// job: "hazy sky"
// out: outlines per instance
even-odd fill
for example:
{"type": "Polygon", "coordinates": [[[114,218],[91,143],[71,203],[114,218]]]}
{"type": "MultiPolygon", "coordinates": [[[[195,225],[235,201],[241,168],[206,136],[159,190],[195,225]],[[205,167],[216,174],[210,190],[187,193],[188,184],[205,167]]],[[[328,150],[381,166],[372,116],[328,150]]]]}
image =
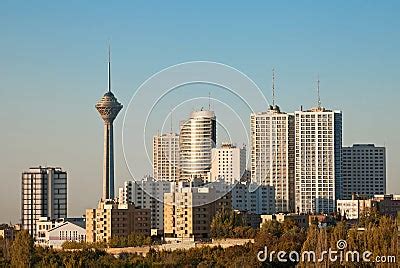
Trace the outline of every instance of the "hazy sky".
{"type": "MultiPolygon", "coordinates": [[[[400,166],[398,162],[400,150],[398,114],[400,71],[400,3],[396,1],[307,1],[263,1],[239,4],[232,1],[173,2],[169,1],[151,2],[117,1],[112,6],[110,1],[76,1],[72,2],[36,1],[0,1],[0,117],[1,123],[0,149],[0,222],[18,221],[20,217],[20,194],[21,172],[35,165],[60,166],[69,173],[69,215],[74,216],[82,215],[85,208],[94,207],[101,194],[102,166],[102,122],[93,106],[106,90],[106,51],[108,39],[112,42],[113,88],[118,100],[126,106],[138,86],[151,75],[170,65],[193,60],[208,60],[228,64],[244,72],[261,86],[266,95],[270,96],[271,68],[275,67],[277,74],[277,100],[282,110],[292,112],[300,106],[309,107],[315,104],[315,78],[320,74],[322,103],[326,107],[343,111],[344,146],[354,143],[374,143],[387,146],[387,188],[389,193],[400,192],[400,166]]],[[[130,178],[122,155],[121,136],[123,110],[115,122],[116,186],[130,178]]],[[[134,164],[140,166],[147,161],[144,151],[138,153],[139,162],[134,164]]],[[[126,139],[143,139],[143,131],[139,130],[126,139]]],[[[177,116],[175,125],[182,119],[177,116]]]]}

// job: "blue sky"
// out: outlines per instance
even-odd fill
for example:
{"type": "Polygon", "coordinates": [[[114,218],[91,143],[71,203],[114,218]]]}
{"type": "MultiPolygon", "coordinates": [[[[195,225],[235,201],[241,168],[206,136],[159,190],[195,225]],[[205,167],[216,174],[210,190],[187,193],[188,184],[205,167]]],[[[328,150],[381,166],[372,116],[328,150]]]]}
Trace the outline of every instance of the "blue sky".
{"type": "MultiPolygon", "coordinates": [[[[109,38],[112,44],[113,64],[113,88],[120,102],[126,105],[137,87],[152,74],[170,65],[193,60],[209,60],[228,64],[244,72],[262,87],[265,94],[270,95],[271,68],[275,68],[277,73],[277,101],[283,110],[292,112],[301,105],[308,107],[315,104],[315,78],[320,74],[322,104],[327,107],[344,111],[344,145],[360,142],[374,143],[387,146],[388,168],[388,192],[400,192],[398,160],[400,156],[398,113],[400,61],[400,34],[399,1],[261,1],[250,3],[234,3],[230,1],[173,2],[169,1],[149,2],[118,1],[112,4],[108,1],[38,2],[0,1],[0,97],[2,101],[0,116],[2,124],[0,140],[0,221],[18,221],[20,212],[20,175],[22,171],[39,164],[61,166],[69,172],[69,210],[71,215],[83,214],[85,208],[95,206],[101,191],[102,123],[93,106],[106,89],[106,49],[109,38]]],[[[122,118],[121,114],[116,122],[116,185],[129,178],[123,159],[120,139],[122,118]]]]}

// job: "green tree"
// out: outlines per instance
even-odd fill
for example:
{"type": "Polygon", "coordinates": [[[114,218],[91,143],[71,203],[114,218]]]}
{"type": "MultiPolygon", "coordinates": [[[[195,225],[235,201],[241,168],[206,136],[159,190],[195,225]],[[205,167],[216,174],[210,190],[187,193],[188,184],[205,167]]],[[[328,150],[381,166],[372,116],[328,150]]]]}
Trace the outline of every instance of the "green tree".
{"type": "Polygon", "coordinates": [[[265,232],[270,234],[276,237],[280,237],[283,233],[283,231],[282,224],[279,222],[275,220],[270,220],[272,221],[266,221],[262,226],[260,232],[265,232]]]}
{"type": "Polygon", "coordinates": [[[33,239],[30,235],[27,230],[23,230],[19,232],[18,232],[16,236],[15,240],[12,245],[10,250],[11,258],[11,266],[14,267],[31,267],[32,265],[33,258],[34,252],[34,243],[33,239]]]}
{"type": "Polygon", "coordinates": [[[253,238],[256,234],[256,230],[250,226],[246,226],[243,216],[232,209],[225,208],[217,213],[214,217],[211,223],[211,237],[216,238],[253,238]]]}

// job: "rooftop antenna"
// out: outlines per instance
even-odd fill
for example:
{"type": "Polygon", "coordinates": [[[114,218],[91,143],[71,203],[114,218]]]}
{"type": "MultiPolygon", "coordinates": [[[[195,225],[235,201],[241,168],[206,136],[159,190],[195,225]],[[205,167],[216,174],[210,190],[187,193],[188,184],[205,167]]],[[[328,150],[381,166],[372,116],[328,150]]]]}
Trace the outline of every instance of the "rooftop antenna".
{"type": "Polygon", "coordinates": [[[321,104],[320,93],[320,82],[319,75],[318,73],[317,82],[317,86],[318,102],[318,108],[321,108],[321,104]]]}
{"type": "Polygon", "coordinates": [[[272,106],[275,106],[275,71],[273,67],[272,72],[272,106]]]}
{"type": "Polygon", "coordinates": [[[108,49],[108,92],[111,92],[111,51],[110,44],[109,42],[108,49]]]}

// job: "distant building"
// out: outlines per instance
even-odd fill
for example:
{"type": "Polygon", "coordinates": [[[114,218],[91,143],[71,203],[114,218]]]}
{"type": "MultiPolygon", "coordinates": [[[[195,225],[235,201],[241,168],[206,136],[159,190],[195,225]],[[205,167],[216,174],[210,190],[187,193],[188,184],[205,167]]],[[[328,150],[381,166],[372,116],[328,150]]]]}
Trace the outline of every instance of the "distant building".
{"type": "Polygon", "coordinates": [[[355,198],[351,200],[337,200],[337,210],[339,214],[343,217],[348,220],[358,220],[363,214],[368,212],[372,207],[372,203],[370,199],[359,199],[355,198]]]}
{"type": "Polygon", "coordinates": [[[245,211],[259,215],[264,214],[274,214],[276,209],[274,187],[267,185],[259,185],[247,183],[237,183],[231,191],[232,201],[232,205],[233,209],[241,211],[245,211]]]}
{"type": "Polygon", "coordinates": [[[40,246],[55,248],[61,248],[62,244],[67,241],[82,242],[86,242],[85,218],[72,218],[60,219],[52,220],[47,217],[42,217],[36,222],[37,228],[37,234],[35,239],[35,243],[40,246]]]}
{"type": "Polygon", "coordinates": [[[330,213],[335,211],[336,200],[341,199],[342,193],[342,115],[341,111],[336,111],[328,110],[318,105],[318,107],[307,111],[295,111],[295,190],[296,212],[301,213],[330,213]]]}
{"type": "Polygon", "coordinates": [[[400,210],[400,195],[395,195],[392,194],[388,195],[376,195],[372,198],[368,198],[365,196],[359,196],[353,195],[352,200],[337,200],[337,209],[340,214],[349,220],[357,220],[362,216],[371,212],[371,211],[375,211],[380,214],[389,216],[395,218],[400,210]]]}
{"type": "Polygon", "coordinates": [[[17,230],[14,227],[7,224],[0,224],[0,237],[7,240],[11,240],[11,241],[15,239],[16,233],[17,230]]]}
{"type": "Polygon", "coordinates": [[[183,187],[180,185],[174,192],[164,194],[164,235],[166,239],[197,240],[206,239],[210,238],[210,227],[212,219],[218,211],[224,208],[231,207],[231,200],[229,195],[224,195],[215,189],[206,187],[183,187]]]}
{"type": "Polygon", "coordinates": [[[179,141],[180,153],[180,177],[188,179],[195,177],[201,177],[205,180],[207,178],[211,168],[211,149],[215,148],[216,140],[216,119],[214,111],[205,111],[201,110],[190,113],[190,118],[181,124],[180,129],[179,141]]]}
{"type": "Polygon", "coordinates": [[[97,209],[86,209],[86,238],[87,242],[109,242],[112,237],[121,236],[127,236],[132,233],[139,233],[150,236],[151,223],[150,218],[150,210],[136,207],[132,204],[119,204],[118,202],[111,200],[107,200],[103,201],[100,201],[97,209]]]}
{"type": "Polygon", "coordinates": [[[251,181],[258,184],[275,186],[275,197],[276,211],[283,212],[294,211],[294,145],[294,118],[293,114],[281,112],[279,106],[275,105],[271,105],[268,111],[251,114],[251,181]]]}
{"type": "Polygon", "coordinates": [[[251,227],[255,229],[257,229],[260,227],[261,219],[261,215],[245,211],[243,211],[235,210],[236,213],[242,217],[243,223],[246,226],[251,227]]]}
{"type": "Polygon", "coordinates": [[[36,235],[36,222],[40,217],[61,218],[67,218],[67,173],[60,168],[48,167],[39,167],[31,167],[28,171],[22,173],[21,216],[23,229],[27,229],[34,238],[36,235]]]}
{"type": "Polygon", "coordinates": [[[175,133],[164,133],[166,134],[157,135],[153,137],[153,175],[156,180],[165,181],[176,181],[179,177],[180,156],[179,153],[179,135],[175,133]]]}
{"type": "Polygon", "coordinates": [[[374,205],[380,214],[389,216],[393,218],[395,218],[400,210],[400,195],[387,194],[385,195],[375,195],[373,199],[372,200],[374,201],[375,205],[374,205]]]}
{"type": "Polygon", "coordinates": [[[164,193],[169,193],[173,190],[174,184],[173,182],[156,180],[151,177],[145,177],[140,181],[128,181],[124,182],[124,186],[121,188],[119,188],[119,202],[122,204],[126,204],[133,203],[135,206],[146,209],[150,209],[151,213],[151,228],[163,231],[163,216],[164,204],[163,200],[164,196],[164,193]]]}
{"type": "Polygon", "coordinates": [[[378,147],[372,144],[355,144],[350,147],[343,147],[343,199],[351,199],[353,194],[357,194],[370,197],[380,194],[386,194],[386,152],[385,147],[378,147]]]}
{"type": "Polygon", "coordinates": [[[220,148],[213,148],[211,151],[212,159],[210,175],[209,181],[212,182],[219,180],[223,181],[230,184],[234,184],[240,181],[245,172],[246,166],[246,151],[245,147],[239,148],[228,143],[223,143],[220,148]]]}

